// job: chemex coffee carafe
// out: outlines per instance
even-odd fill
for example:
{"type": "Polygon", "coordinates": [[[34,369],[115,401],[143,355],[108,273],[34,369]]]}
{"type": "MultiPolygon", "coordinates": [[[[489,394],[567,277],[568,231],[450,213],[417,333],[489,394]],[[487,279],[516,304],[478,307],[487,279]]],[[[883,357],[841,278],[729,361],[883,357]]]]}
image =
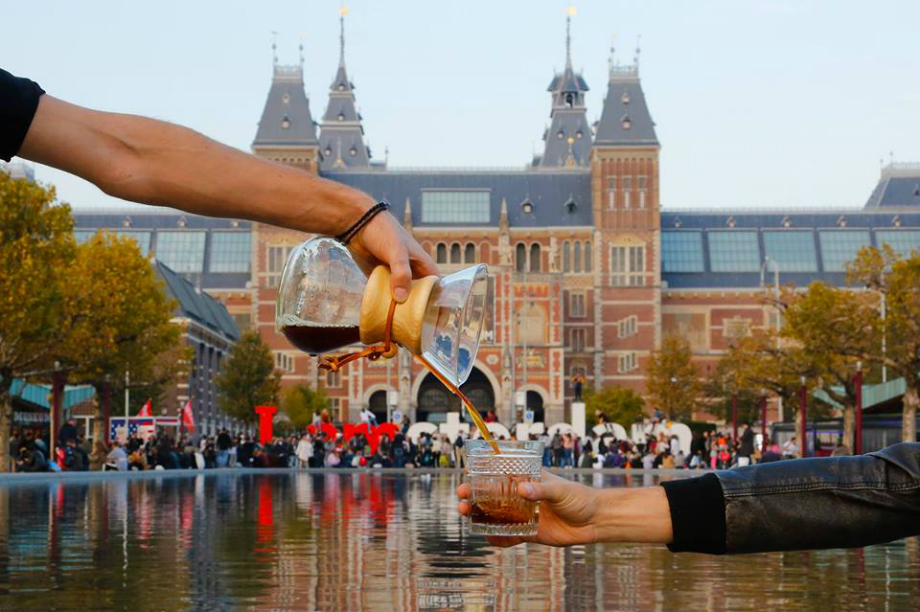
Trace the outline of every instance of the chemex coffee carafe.
{"type": "MultiPolygon", "coordinates": [[[[318,237],[307,241],[292,250],[284,266],[276,306],[276,328],[297,348],[314,355],[332,352],[357,342],[369,345],[384,342],[387,334],[387,322],[391,318],[390,337],[392,342],[427,360],[443,377],[456,386],[463,384],[471,372],[478,349],[481,330],[489,307],[486,265],[476,265],[444,277],[431,276],[413,281],[409,298],[391,312],[390,273],[388,266],[377,266],[368,277],[363,273],[345,246],[332,238],[318,237]]],[[[397,352],[394,346],[384,357],[392,357],[397,352]]]]}

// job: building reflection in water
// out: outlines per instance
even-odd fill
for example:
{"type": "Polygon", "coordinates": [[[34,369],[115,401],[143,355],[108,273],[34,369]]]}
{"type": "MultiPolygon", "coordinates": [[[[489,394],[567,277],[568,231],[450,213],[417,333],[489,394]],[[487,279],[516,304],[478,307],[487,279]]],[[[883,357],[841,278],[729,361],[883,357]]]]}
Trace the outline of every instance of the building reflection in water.
{"type": "MultiPolygon", "coordinates": [[[[920,597],[920,544],[916,538],[861,550],[804,552],[726,557],[672,554],[660,546],[599,545],[560,549],[527,545],[501,551],[467,535],[453,493],[459,477],[450,473],[397,475],[344,471],[277,475],[223,474],[0,488],[0,609],[8,597],[20,609],[44,609],[52,599],[60,609],[164,610],[246,608],[261,610],[581,610],[586,609],[687,610],[838,609],[855,607],[908,610],[920,597]]],[[[648,483],[646,476],[584,476],[593,486],[637,486],[648,483]]]]}

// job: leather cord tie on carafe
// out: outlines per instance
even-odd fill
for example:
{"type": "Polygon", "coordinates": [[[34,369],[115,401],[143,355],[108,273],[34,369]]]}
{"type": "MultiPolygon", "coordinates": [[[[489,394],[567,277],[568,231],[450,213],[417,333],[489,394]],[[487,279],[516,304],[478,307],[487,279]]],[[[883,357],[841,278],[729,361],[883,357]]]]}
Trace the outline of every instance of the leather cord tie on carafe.
{"type": "Polygon", "coordinates": [[[392,329],[392,325],[397,302],[391,299],[386,321],[385,334],[383,343],[368,347],[360,351],[354,352],[339,356],[324,356],[319,365],[320,368],[333,372],[338,372],[344,365],[362,358],[366,358],[371,361],[375,361],[382,357],[391,357],[395,356],[397,349],[396,345],[391,341],[392,329]]]}

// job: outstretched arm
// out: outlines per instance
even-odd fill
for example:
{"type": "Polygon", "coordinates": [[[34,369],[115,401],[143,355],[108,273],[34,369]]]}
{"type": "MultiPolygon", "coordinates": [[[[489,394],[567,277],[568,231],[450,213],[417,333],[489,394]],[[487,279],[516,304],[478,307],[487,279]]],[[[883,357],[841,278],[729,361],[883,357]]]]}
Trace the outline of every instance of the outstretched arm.
{"type": "MultiPolygon", "coordinates": [[[[22,157],[70,172],[93,183],[109,195],[140,203],[168,206],[207,216],[243,218],[311,233],[335,235],[349,228],[375,202],[369,195],[349,187],[233,149],[183,127],[143,117],[89,110],[44,94],[19,152],[22,157]]],[[[437,273],[435,264],[413,238],[388,214],[379,214],[348,246],[367,267],[381,262],[389,265],[393,274],[393,295],[399,301],[406,299],[410,278],[437,273]]]]}
{"type": "MultiPolygon", "coordinates": [[[[496,546],[510,546],[526,541],[562,546],[606,541],[664,543],[674,552],[738,553],[865,546],[920,534],[920,443],[903,443],[863,456],[792,460],[716,472],[693,478],[668,481],[656,487],[597,490],[544,472],[542,484],[520,484],[519,494],[526,499],[541,501],[537,535],[532,538],[488,538],[496,546]]],[[[469,515],[469,484],[458,487],[459,512],[469,515]]]]}

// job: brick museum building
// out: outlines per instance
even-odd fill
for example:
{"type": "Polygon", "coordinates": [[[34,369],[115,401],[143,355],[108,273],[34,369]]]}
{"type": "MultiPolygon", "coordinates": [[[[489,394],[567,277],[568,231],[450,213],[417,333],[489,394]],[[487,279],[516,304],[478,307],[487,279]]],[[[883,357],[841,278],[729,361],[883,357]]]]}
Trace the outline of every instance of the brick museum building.
{"type": "MultiPolygon", "coordinates": [[[[395,169],[371,158],[344,57],[344,40],[322,117],[316,123],[303,82],[303,66],[274,66],[265,106],[251,147],[254,154],[358,188],[393,205],[391,210],[447,273],[477,262],[489,265],[494,305],[466,391],[479,409],[495,408],[502,423],[518,421],[522,397],[538,422],[566,420],[572,398],[571,375],[581,370],[594,387],[618,385],[644,392],[644,371],[650,355],[668,333],[688,338],[702,374],[712,367],[732,339],[775,321],[775,312],[761,303],[763,267],[770,285],[775,278],[801,287],[816,279],[843,284],[846,264],[862,246],[888,244],[904,255],[920,245],[920,165],[892,164],[884,169],[864,208],[815,212],[738,210],[667,212],[659,199],[659,142],[637,66],[611,62],[602,109],[585,108],[586,82],[573,68],[568,48],[564,70],[550,78],[548,101],[550,117],[542,154],[513,170],[395,169]]],[[[274,329],[277,285],[287,253],[308,236],[258,223],[206,218],[152,209],[148,211],[75,211],[78,237],[102,227],[135,237],[143,250],[224,303],[239,328],[257,328],[273,351],[285,385],[301,383],[325,387],[337,419],[356,421],[363,405],[385,417],[389,391],[398,397],[397,408],[414,420],[444,421],[444,412],[460,409],[457,400],[404,352],[393,360],[357,361],[335,375],[318,369],[317,360],[296,350],[274,329]]]]}

